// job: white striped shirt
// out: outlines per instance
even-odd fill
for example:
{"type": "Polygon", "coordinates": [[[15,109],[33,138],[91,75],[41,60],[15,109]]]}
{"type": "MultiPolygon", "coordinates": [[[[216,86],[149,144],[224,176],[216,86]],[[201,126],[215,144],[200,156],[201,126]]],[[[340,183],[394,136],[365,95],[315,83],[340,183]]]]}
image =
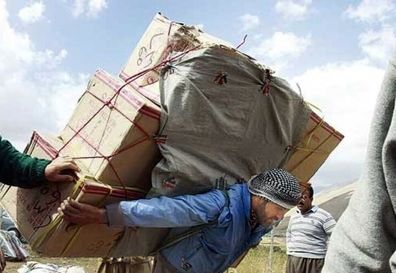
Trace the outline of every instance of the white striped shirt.
{"type": "Polygon", "coordinates": [[[317,259],[324,258],[327,250],[327,240],[336,224],[335,219],[326,211],[314,205],[307,213],[301,214],[299,210],[291,216],[286,234],[287,250],[287,254],[292,256],[317,259]]]}

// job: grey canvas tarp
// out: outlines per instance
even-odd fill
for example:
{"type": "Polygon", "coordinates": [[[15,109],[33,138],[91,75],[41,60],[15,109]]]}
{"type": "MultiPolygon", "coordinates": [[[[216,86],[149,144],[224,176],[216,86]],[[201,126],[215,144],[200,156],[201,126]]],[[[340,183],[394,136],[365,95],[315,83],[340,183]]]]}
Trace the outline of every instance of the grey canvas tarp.
{"type": "MultiPolygon", "coordinates": [[[[300,96],[292,90],[286,81],[272,76],[268,82],[268,72],[248,57],[228,48],[215,46],[191,52],[176,62],[164,69],[160,79],[161,108],[161,134],[157,139],[163,158],[152,171],[153,194],[169,195],[190,194],[206,191],[216,186],[216,182],[224,178],[230,184],[238,180],[245,179],[266,169],[282,166],[287,160],[291,152],[288,147],[299,142],[311,111],[300,96]]],[[[113,257],[126,256],[147,255],[156,249],[165,237],[172,238],[186,229],[175,229],[168,235],[168,229],[153,229],[140,228],[136,230],[128,229],[111,253],[113,257]]]]}
{"type": "Polygon", "coordinates": [[[174,195],[203,192],[216,186],[216,182],[224,178],[229,185],[239,180],[245,180],[266,169],[282,166],[290,155],[289,147],[297,144],[306,125],[311,111],[300,96],[292,90],[288,83],[282,79],[270,75],[267,70],[245,55],[223,46],[213,46],[193,51],[164,69],[160,80],[161,112],[160,138],[159,145],[163,158],[152,171],[153,194],[174,195]]]}

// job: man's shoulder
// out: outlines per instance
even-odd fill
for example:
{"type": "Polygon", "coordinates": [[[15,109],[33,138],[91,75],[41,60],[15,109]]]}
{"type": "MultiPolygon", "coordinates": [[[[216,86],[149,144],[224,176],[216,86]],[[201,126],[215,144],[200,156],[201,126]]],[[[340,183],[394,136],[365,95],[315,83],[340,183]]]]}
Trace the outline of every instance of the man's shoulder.
{"type": "Polygon", "coordinates": [[[329,212],[322,208],[318,207],[317,208],[316,213],[321,215],[327,218],[331,217],[332,219],[333,217],[330,212],[329,212]]]}
{"type": "Polygon", "coordinates": [[[231,204],[236,207],[243,207],[250,206],[250,193],[247,188],[247,184],[235,184],[230,187],[229,188],[227,192],[227,196],[230,203],[231,204]]]}
{"type": "Polygon", "coordinates": [[[297,209],[291,209],[290,213],[291,212],[289,215],[290,215],[290,221],[294,220],[295,219],[300,217],[301,215],[297,209]]]}
{"type": "Polygon", "coordinates": [[[245,184],[236,183],[238,184],[234,184],[228,187],[227,191],[229,195],[230,194],[234,195],[236,194],[238,195],[249,192],[248,191],[247,188],[247,184],[243,183],[245,184]]]}
{"type": "Polygon", "coordinates": [[[245,183],[235,183],[235,184],[228,186],[228,188],[229,190],[234,189],[242,190],[240,189],[247,187],[247,184],[245,183]]]}

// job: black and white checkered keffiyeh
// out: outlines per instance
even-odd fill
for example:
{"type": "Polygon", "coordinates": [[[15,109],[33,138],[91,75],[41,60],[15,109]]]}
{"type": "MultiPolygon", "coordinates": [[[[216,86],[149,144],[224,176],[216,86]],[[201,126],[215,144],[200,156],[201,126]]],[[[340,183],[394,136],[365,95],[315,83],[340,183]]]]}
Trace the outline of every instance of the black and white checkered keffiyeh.
{"type": "Polygon", "coordinates": [[[300,188],[298,180],[292,175],[286,171],[279,169],[271,169],[260,174],[252,177],[248,182],[248,187],[250,192],[255,195],[264,197],[273,202],[285,208],[289,209],[296,205],[300,198],[300,188]]]}

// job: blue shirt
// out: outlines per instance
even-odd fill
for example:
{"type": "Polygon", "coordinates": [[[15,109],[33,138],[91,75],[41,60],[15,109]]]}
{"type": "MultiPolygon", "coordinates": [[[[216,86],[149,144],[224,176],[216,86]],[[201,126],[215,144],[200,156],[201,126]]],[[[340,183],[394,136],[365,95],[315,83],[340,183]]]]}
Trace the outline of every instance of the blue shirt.
{"type": "Polygon", "coordinates": [[[262,236],[270,230],[259,226],[252,230],[249,222],[251,206],[251,196],[246,184],[237,184],[230,187],[227,193],[229,197],[229,204],[226,200],[226,196],[219,190],[213,190],[207,193],[194,195],[187,195],[175,197],[162,197],[132,201],[124,201],[106,207],[110,225],[117,225],[151,227],[165,227],[180,228],[206,224],[217,220],[217,224],[205,227],[198,233],[186,238],[174,245],[162,250],[161,254],[180,272],[209,273],[222,273],[243,253],[260,242],[262,236]]]}

